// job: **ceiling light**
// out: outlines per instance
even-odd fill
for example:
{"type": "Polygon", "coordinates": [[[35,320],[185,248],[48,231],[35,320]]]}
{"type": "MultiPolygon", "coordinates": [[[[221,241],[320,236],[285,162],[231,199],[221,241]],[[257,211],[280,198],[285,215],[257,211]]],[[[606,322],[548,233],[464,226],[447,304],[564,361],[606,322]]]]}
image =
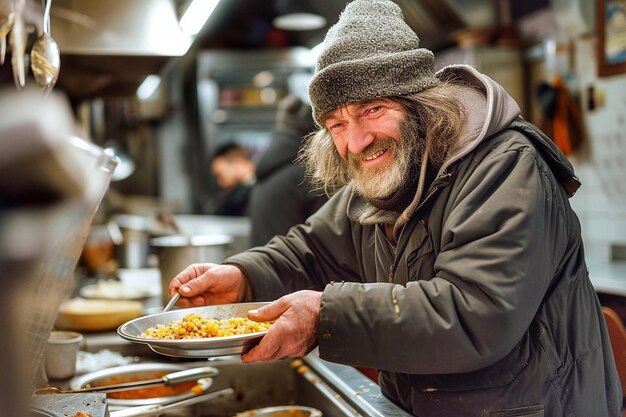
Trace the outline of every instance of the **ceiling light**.
{"type": "Polygon", "coordinates": [[[276,17],[273,21],[273,26],[279,29],[293,31],[302,31],[320,29],[326,25],[326,19],[322,16],[311,13],[289,13],[291,14],[286,14],[276,17]]]}
{"type": "Polygon", "coordinates": [[[182,31],[191,36],[196,35],[202,28],[221,0],[193,0],[185,11],[179,23],[182,31]]]}
{"type": "Polygon", "coordinates": [[[261,88],[269,86],[274,80],[274,75],[269,71],[261,71],[255,75],[253,79],[253,83],[256,87],[261,88]]]}

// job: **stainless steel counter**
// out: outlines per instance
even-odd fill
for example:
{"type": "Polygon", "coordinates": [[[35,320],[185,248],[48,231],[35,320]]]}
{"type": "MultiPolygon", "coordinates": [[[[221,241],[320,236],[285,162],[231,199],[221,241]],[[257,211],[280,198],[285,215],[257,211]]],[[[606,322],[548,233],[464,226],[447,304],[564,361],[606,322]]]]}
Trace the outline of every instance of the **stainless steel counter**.
{"type": "MultiPolygon", "coordinates": [[[[313,352],[300,360],[287,360],[254,364],[243,364],[237,356],[213,359],[209,362],[220,370],[220,375],[216,380],[216,389],[231,385],[237,393],[237,400],[221,399],[210,403],[211,414],[203,414],[201,410],[196,416],[230,416],[242,410],[283,403],[305,405],[319,408],[327,417],[356,417],[363,416],[386,417],[407,417],[411,416],[383,396],[378,386],[360,372],[352,367],[328,362],[319,358],[317,351],[313,352]]],[[[164,357],[153,353],[146,345],[130,343],[122,339],[115,333],[86,334],[84,350],[93,354],[105,348],[127,356],[136,356],[141,361],[175,362],[190,367],[206,365],[206,360],[189,360],[164,357]]]]}

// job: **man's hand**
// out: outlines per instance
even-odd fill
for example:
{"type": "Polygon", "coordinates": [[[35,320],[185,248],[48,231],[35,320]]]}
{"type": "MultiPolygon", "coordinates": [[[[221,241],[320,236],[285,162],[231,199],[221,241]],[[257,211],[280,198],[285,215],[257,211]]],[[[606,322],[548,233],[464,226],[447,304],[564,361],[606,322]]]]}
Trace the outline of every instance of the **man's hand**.
{"type": "Polygon", "coordinates": [[[251,310],[248,314],[249,318],[256,321],[270,321],[274,322],[259,344],[241,357],[242,361],[247,363],[251,362],[275,360],[285,358],[302,357],[311,351],[317,343],[317,335],[319,320],[320,305],[322,293],[314,291],[305,290],[296,292],[282,297],[276,301],[257,310],[251,310]]]}
{"type": "Polygon", "coordinates": [[[170,296],[176,292],[180,293],[181,297],[177,303],[180,307],[185,308],[197,306],[234,303],[252,299],[252,293],[248,279],[240,269],[232,265],[206,263],[204,264],[192,264],[186,268],[172,279],[169,286],[169,292],[170,296]]]}

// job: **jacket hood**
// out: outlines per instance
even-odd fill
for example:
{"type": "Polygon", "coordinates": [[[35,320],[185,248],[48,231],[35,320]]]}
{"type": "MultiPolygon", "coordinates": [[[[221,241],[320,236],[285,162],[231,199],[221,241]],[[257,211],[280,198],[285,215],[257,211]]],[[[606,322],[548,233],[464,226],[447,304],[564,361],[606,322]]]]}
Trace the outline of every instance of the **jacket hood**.
{"type": "Polygon", "coordinates": [[[475,68],[465,65],[452,65],[444,68],[437,73],[438,79],[462,82],[474,88],[469,90],[461,97],[457,97],[464,106],[467,112],[467,121],[466,126],[455,146],[451,149],[442,169],[444,169],[452,163],[470,152],[487,137],[507,127],[522,112],[513,98],[508,94],[502,86],[487,76],[479,72],[475,68]]]}
{"type": "Polygon", "coordinates": [[[272,139],[270,144],[257,163],[256,172],[257,181],[261,181],[276,171],[284,166],[293,164],[298,152],[302,140],[301,133],[295,129],[277,129],[272,134],[272,139]]]}
{"type": "MultiPolygon", "coordinates": [[[[440,172],[444,170],[451,164],[466,155],[478,146],[484,139],[508,126],[521,112],[519,107],[513,98],[495,81],[470,66],[464,65],[453,65],[444,68],[437,73],[438,79],[464,83],[470,86],[462,96],[457,98],[465,107],[467,120],[464,128],[458,140],[450,151],[446,160],[441,168],[440,172]]],[[[419,201],[413,201],[402,214],[377,209],[360,196],[353,194],[348,209],[348,217],[363,224],[388,223],[395,223],[396,229],[409,219],[419,205],[419,201]]]]}

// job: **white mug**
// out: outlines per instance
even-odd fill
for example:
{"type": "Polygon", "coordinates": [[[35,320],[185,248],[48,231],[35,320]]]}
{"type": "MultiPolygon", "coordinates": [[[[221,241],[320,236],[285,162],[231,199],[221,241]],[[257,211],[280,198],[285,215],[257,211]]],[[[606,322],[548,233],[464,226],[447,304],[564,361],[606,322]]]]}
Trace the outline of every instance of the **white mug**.
{"type": "Polygon", "coordinates": [[[83,337],[80,333],[68,331],[52,331],[48,339],[45,355],[45,365],[46,373],[49,379],[67,379],[75,376],[76,366],[76,362],[78,353],[83,337]]]}

